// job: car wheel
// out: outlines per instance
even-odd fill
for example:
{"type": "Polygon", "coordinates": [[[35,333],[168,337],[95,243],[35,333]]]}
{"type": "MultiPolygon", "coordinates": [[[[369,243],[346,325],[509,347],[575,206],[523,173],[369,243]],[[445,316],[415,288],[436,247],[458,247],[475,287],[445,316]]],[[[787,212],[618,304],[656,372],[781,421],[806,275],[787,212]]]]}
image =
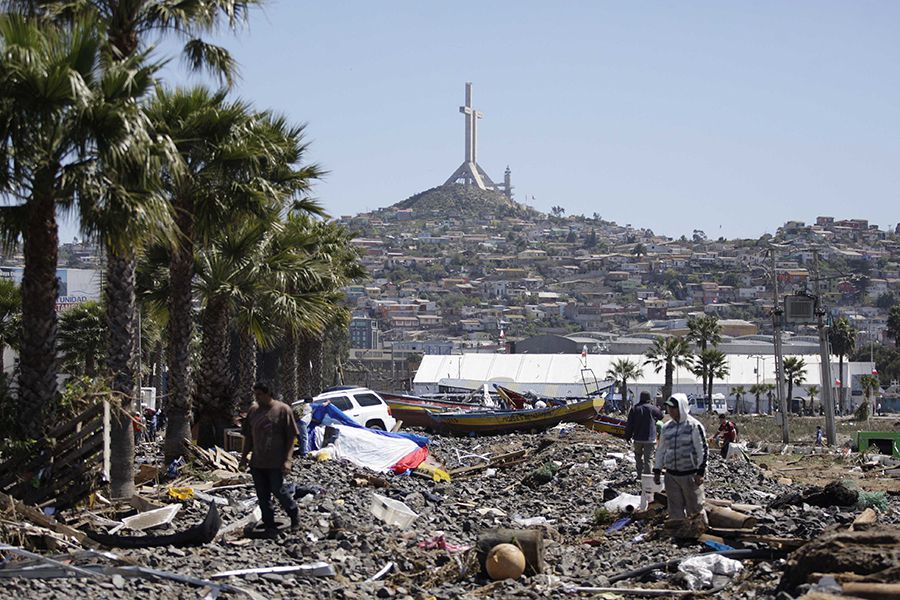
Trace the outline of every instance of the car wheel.
{"type": "Polygon", "coordinates": [[[366,423],[367,428],[375,429],[384,431],[386,429],[382,421],[378,420],[374,420],[366,423]]]}

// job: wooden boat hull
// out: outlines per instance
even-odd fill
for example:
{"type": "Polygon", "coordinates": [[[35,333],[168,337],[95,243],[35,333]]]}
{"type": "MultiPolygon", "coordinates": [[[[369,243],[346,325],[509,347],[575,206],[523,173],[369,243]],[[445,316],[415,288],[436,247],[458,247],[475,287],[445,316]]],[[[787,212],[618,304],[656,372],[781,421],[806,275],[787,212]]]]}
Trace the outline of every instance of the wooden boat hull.
{"type": "Polygon", "coordinates": [[[626,421],[621,419],[616,418],[603,415],[599,415],[594,419],[585,425],[592,430],[603,432],[624,439],[625,437],[625,431],[626,421]]]}
{"type": "Polygon", "coordinates": [[[597,416],[594,399],[586,399],[572,404],[544,408],[513,411],[492,411],[444,412],[428,411],[428,416],[431,422],[430,428],[441,433],[464,435],[475,434],[493,434],[547,429],[563,422],[587,423],[597,416]]]}
{"type": "Polygon", "coordinates": [[[392,416],[403,423],[404,427],[415,427],[430,428],[432,424],[427,412],[441,412],[452,411],[457,412],[473,410],[484,410],[484,406],[451,401],[435,400],[384,393],[380,394],[390,408],[392,416]]]}

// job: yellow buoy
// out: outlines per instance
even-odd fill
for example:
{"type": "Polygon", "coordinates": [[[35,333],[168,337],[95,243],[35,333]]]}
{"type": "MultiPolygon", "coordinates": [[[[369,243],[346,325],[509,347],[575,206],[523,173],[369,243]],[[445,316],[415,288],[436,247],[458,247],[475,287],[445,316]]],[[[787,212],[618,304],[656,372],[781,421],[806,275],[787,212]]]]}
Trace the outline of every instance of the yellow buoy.
{"type": "Polygon", "coordinates": [[[490,551],[486,559],[486,569],[489,576],[494,580],[511,579],[516,579],[524,573],[526,561],[522,552],[517,546],[507,543],[495,545],[490,551]]]}

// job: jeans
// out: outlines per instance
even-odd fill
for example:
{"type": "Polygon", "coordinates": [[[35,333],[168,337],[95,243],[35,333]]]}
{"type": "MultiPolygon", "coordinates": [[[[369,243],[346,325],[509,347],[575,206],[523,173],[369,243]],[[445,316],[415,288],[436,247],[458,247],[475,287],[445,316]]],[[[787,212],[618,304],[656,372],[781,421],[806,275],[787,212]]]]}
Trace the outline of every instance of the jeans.
{"type": "Polygon", "coordinates": [[[302,420],[298,420],[297,423],[299,434],[298,438],[299,444],[299,448],[301,455],[305,455],[309,452],[308,433],[308,423],[302,420]]]}
{"type": "Polygon", "coordinates": [[[298,508],[293,496],[285,489],[283,472],[280,468],[274,469],[266,469],[251,467],[250,470],[262,515],[263,524],[268,528],[275,527],[274,510],[272,494],[278,499],[279,503],[294,523],[298,520],[298,508]]]}
{"type": "Polygon", "coordinates": [[[643,474],[652,474],[652,463],[655,452],[655,442],[645,442],[633,441],[637,475],[639,479],[643,474]]]}
{"type": "Polygon", "coordinates": [[[668,511],[670,520],[679,521],[703,513],[705,522],[705,513],[704,506],[705,498],[703,485],[697,485],[694,481],[695,475],[673,475],[666,472],[665,479],[665,488],[668,504],[668,511]]]}

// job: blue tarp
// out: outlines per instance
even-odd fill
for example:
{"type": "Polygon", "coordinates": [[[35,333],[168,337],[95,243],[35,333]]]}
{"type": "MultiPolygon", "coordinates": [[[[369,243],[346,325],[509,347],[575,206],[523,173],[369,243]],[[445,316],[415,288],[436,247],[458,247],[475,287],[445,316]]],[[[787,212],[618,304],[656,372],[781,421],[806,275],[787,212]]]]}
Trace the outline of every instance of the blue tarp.
{"type": "MultiPolygon", "coordinates": [[[[316,449],[315,426],[335,424],[357,428],[366,429],[351,418],[340,409],[329,403],[314,403],[312,406],[310,424],[308,431],[309,449],[316,449]]],[[[421,447],[426,447],[429,443],[429,438],[411,433],[395,433],[372,429],[367,429],[373,433],[388,437],[411,440],[421,447]]]]}

